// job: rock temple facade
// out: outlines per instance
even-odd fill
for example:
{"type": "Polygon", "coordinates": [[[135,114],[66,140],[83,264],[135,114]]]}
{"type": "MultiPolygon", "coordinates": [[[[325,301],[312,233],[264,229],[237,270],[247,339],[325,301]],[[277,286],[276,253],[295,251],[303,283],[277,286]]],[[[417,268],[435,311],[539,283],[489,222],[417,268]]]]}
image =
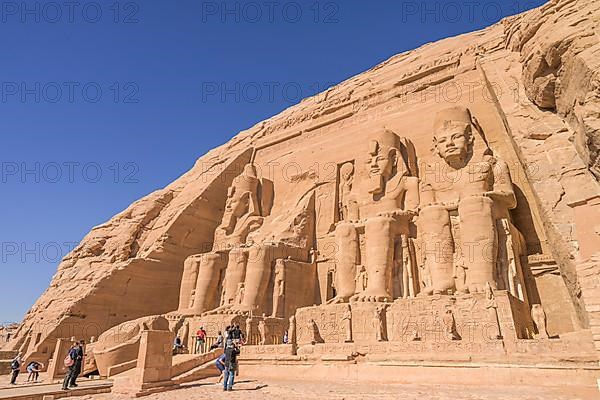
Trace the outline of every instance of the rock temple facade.
{"type": "Polygon", "coordinates": [[[241,360],[257,373],[266,373],[274,362],[280,371],[311,369],[316,376],[338,362],[346,376],[377,376],[381,379],[431,380],[413,367],[421,365],[452,373],[446,377],[466,382],[493,378],[512,382],[565,377],[573,384],[594,385],[600,369],[600,157],[600,2],[579,0],[554,0],[535,10],[506,19],[486,29],[437,42],[395,56],[381,64],[236,135],[231,141],[201,157],[190,171],[165,188],[143,198],[106,223],[94,228],[62,262],[48,289],[32,307],[6,347],[45,362],[56,357],[58,339],[74,337],[95,340],[88,350],[95,355],[91,367],[105,377],[134,367],[141,344],[151,339],[147,331],[171,331],[192,349],[196,330],[204,326],[211,341],[227,325],[238,324],[248,337],[241,360]],[[460,370],[459,365],[487,373],[460,370]]]}

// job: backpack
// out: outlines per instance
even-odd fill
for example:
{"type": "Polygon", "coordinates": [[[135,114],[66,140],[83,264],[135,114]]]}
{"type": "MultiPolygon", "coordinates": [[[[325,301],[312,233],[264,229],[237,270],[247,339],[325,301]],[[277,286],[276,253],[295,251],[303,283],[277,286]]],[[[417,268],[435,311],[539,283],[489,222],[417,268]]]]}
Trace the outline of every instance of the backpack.
{"type": "Polygon", "coordinates": [[[64,360],[64,366],[66,367],[70,367],[74,364],[74,360],[70,357],[70,353],[69,355],[68,353],[64,360]]]}
{"type": "Polygon", "coordinates": [[[11,363],[11,369],[14,370],[18,370],[20,367],[20,362],[16,359],[14,359],[11,363]]]}

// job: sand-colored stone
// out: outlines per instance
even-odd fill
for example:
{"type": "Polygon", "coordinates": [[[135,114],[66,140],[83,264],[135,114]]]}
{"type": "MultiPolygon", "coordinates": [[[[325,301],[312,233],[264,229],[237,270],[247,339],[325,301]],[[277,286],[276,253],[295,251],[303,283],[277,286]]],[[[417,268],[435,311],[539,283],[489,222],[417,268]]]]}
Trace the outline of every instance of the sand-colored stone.
{"type": "MultiPolygon", "coordinates": [[[[140,329],[130,330],[126,340],[111,342],[106,333],[130,321],[164,315],[172,332],[180,334],[188,349],[201,325],[207,330],[209,345],[226,325],[237,324],[248,334],[247,359],[257,373],[278,362],[289,375],[309,365],[328,374],[327,362],[346,362],[343,373],[375,378],[387,363],[444,362],[436,367],[442,376],[467,379],[460,368],[478,365],[478,382],[510,381],[510,373],[494,375],[498,365],[509,365],[551,384],[559,370],[578,378],[568,380],[569,384],[593,385],[598,366],[600,297],[598,292],[600,237],[599,133],[600,2],[581,0],[553,0],[538,9],[506,19],[486,29],[433,43],[395,56],[377,66],[236,135],[231,141],[201,157],[190,171],[165,188],[142,199],[106,223],[93,229],[77,248],[63,260],[51,284],[4,347],[25,352],[29,358],[50,359],[58,337],[100,337],[93,347],[98,369],[124,371],[134,359],[122,349],[139,344],[140,329]],[[281,344],[287,330],[290,345],[281,344]],[[542,361],[556,369],[549,373],[542,361]]],[[[395,374],[414,377],[406,365],[395,365],[395,374]]]]}

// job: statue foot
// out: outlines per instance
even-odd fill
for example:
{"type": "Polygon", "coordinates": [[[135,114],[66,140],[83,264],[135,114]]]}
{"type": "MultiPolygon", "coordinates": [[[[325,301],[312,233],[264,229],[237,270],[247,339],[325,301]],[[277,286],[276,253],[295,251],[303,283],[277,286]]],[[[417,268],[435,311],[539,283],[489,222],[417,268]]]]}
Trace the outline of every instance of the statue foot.
{"type": "Polygon", "coordinates": [[[363,292],[353,296],[351,299],[352,302],[390,302],[391,300],[390,296],[385,294],[372,294],[367,292],[363,292]]]}
{"type": "Polygon", "coordinates": [[[226,313],[228,314],[241,315],[249,314],[251,310],[246,307],[244,307],[240,305],[236,305],[229,308],[226,313]]]}
{"type": "Polygon", "coordinates": [[[348,299],[343,297],[334,297],[326,302],[326,304],[336,304],[347,303],[348,301],[348,299]]]}
{"type": "Polygon", "coordinates": [[[231,307],[231,305],[224,305],[212,310],[205,312],[200,315],[204,316],[209,315],[222,314],[227,313],[227,312],[231,307]]]}
{"type": "Polygon", "coordinates": [[[427,287],[422,290],[422,291],[418,293],[416,297],[424,297],[433,295],[433,288],[431,287],[427,287]]]}
{"type": "Polygon", "coordinates": [[[469,293],[485,293],[486,287],[486,285],[484,284],[477,283],[473,283],[468,285],[468,289],[469,293]]]}

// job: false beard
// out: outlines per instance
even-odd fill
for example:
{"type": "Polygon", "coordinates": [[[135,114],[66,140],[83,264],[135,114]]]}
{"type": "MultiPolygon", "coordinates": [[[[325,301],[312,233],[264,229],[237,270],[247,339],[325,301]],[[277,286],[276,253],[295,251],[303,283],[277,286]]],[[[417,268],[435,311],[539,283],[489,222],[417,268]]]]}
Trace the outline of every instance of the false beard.
{"type": "Polygon", "coordinates": [[[375,195],[383,193],[385,186],[384,177],[380,174],[376,174],[372,175],[369,175],[369,193],[375,195]]]}

